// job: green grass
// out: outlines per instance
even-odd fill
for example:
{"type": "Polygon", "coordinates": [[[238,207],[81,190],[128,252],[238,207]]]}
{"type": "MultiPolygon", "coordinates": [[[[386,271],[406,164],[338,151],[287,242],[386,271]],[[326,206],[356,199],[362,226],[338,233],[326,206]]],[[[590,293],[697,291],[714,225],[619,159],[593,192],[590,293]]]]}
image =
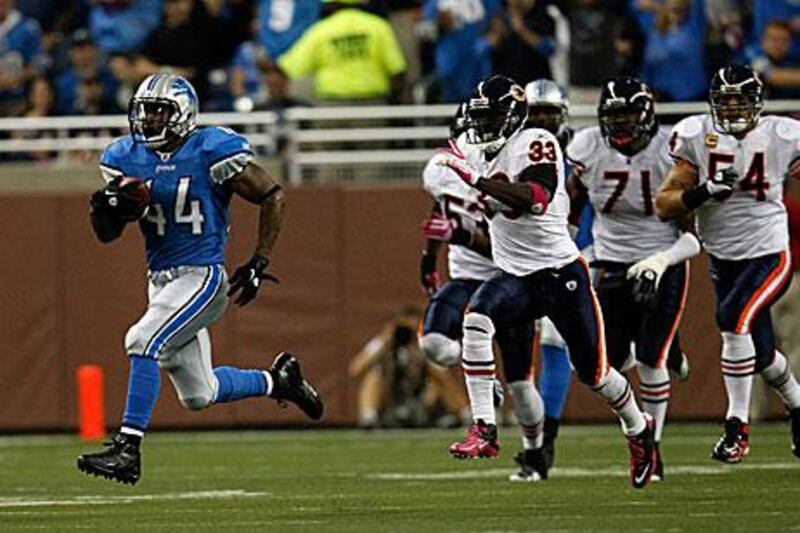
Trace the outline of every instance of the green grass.
{"type": "Polygon", "coordinates": [[[79,474],[74,465],[76,454],[96,447],[66,436],[0,437],[0,531],[32,530],[165,531],[290,531],[303,529],[349,531],[403,531],[642,530],[800,530],[800,461],[789,452],[788,427],[784,424],[760,424],[754,427],[751,456],[740,466],[717,465],[707,458],[720,429],[714,425],[669,425],[663,447],[667,468],[666,481],[637,491],[630,488],[626,474],[627,452],[618,429],[612,426],[565,427],[558,442],[556,469],[548,482],[525,484],[507,482],[518,443],[515,429],[504,429],[501,459],[457,462],[446,455],[445,448],[461,431],[263,431],[192,433],[154,433],[145,442],[142,481],[134,488],[79,474]]]}

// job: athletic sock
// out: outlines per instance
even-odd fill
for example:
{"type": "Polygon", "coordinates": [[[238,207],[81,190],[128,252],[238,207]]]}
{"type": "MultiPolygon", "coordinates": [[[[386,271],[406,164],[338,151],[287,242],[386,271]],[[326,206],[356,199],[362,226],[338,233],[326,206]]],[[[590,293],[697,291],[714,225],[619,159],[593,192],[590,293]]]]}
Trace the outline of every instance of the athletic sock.
{"type": "Polygon", "coordinates": [[[593,389],[597,393],[605,398],[611,408],[619,418],[625,436],[633,436],[642,432],[646,427],[646,422],[642,412],[637,405],[629,383],[622,375],[611,367],[608,372],[593,389]]]}
{"type": "Polygon", "coordinates": [[[794,409],[800,407],[800,386],[792,373],[785,355],[776,350],[774,361],[760,372],[765,381],[778,393],[789,408],[794,409]]]}
{"type": "Polygon", "coordinates": [[[217,395],[214,403],[222,403],[236,401],[242,399],[251,397],[264,396],[267,394],[267,377],[263,371],[257,370],[245,370],[233,367],[225,366],[213,369],[219,383],[217,395]]]}
{"type": "Polygon", "coordinates": [[[474,313],[470,313],[465,316],[464,327],[462,365],[471,406],[472,416],[476,423],[480,418],[487,424],[496,424],[495,410],[493,404],[493,394],[495,375],[495,366],[492,345],[495,328],[490,318],[484,315],[474,313]]]}
{"type": "Polygon", "coordinates": [[[147,428],[160,392],[160,375],[158,363],[155,359],[132,354],[129,358],[130,362],[129,380],[125,411],[123,417],[121,432],[131,435],[143,436],[147,428]]]}
{"type": "Polygon", "coordinates": [[[544,404],[531,379],[508,383],[514,400],[514,411],[520,427],[524,449],[533,449],[540,448],[543,443],[544,404]]]}
{"type": "Polygon", "coordinates": [[[721,366],[728,399],[727,419],[735,417],[746,423],[749,419],[749,408],[754,370],[756,357],[753,342],[750,334],[739,334],[727,332],[722,332],[722,351],[721,366]]]}
{"type": "Polygon", "coordinates": [[[640,379],[640,397],[643,411],[652,415],[655,421],[655,440],[659,443],[663,431],[670,395],[671,388],[670,383],[669,371],[666,367],[658,368],[653,368],[639,363],[638,368],[640,379]]]}
{"type": "Polygon", "coordinates": [[[560,419],[568,394],[571,382],[572,370],[566,349],[557,346],[543,345],[541,349],[542,361],[542,368],[539,383],[546,416],[556,419],[560,419]]]}

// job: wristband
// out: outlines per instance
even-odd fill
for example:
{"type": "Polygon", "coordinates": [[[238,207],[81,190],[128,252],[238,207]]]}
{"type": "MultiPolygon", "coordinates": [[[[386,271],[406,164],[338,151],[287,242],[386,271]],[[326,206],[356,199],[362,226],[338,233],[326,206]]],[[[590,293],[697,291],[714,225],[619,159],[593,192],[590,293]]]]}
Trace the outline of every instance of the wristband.
{"type": "Polygon", "coordinates": [[[711,194],[704,185],[694,187],[693,189],[684,191],[681,198],[684,204],[690,211],[695,209],[711,198],[711,194]]]}

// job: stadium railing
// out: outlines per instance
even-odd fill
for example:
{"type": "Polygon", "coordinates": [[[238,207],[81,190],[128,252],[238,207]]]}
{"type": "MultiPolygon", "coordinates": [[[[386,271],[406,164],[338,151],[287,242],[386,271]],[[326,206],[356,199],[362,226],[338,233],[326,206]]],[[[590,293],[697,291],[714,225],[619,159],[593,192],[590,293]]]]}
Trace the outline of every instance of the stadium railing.
{"type": "MultiPolygon", "coordinates": [[[[301,107],[289,109],[284,112],[218,113],[200,114],[200,124],[231,127],[245,134],[259,156],[278,158],[284,165],[289,182],[295,184],[336,180],[417,178],[421,167],[431,154],[431,149],[440,144],[447,134],[447,124],[455,109],[451,104],[430,105],[318,107],[301,107]]],[[[0,160],[24,160],[32,154],[46,154],[55,161],[68,160],[70,152],[100,152],[110,141],[127,132],[127,121],[124,115],[20,118],[0,118],[0,160]]],[[[657,111],[668,125],[685,115],[708,112],[708,105],[704,102],[658,104],[657,111]]],[[[577,128],[593,125],[596,121],[596,108],[592,105],[573,105],[570,109],[570,124],[577,128]]],[[[765,111],[781,113],[800,111],[800,100],[768,101],[765,111]]]]}

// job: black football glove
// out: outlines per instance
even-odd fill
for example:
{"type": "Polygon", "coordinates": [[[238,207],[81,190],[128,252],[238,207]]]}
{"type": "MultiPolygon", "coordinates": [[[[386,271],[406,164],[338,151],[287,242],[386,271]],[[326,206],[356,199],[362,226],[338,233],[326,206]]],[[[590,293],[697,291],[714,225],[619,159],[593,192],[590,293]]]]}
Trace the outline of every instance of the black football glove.
{"type": "Polygon", "coordinates": [[[264,272],[269,264],[269,260],[265,257],[258,255],[254,255],[246,264],[236,269],[230,280],[230,287],[228,291],[228,296],[233,296],[239,291],[241,291],[235,301],[239,306],[243,306],[253,300],[256,296],[262,280],[266,280],[275,283],[280,283],[276,277],[264,272]]]}
{"type": "Polygon", "coordinates": [[[706,187],[711,197],[719,201],[723,201],[732,195],[735,184],[739,177],[736,171],[732,168],[726,168],[716,172],[706,183],[706,187]]]}
{"type": "Polygon", "coordinates": [[[135,193],[136,189],[140,186],[137,182],[129,182],[120,186],[120,179],[115,179],[93,194],[90,201],[91,206],[94,210],[112,214],[121,221],[128,222],[134,221],[140,219],[144,214],[146,210],[146,206],[142,206],[141,197],[135,193]]]}

